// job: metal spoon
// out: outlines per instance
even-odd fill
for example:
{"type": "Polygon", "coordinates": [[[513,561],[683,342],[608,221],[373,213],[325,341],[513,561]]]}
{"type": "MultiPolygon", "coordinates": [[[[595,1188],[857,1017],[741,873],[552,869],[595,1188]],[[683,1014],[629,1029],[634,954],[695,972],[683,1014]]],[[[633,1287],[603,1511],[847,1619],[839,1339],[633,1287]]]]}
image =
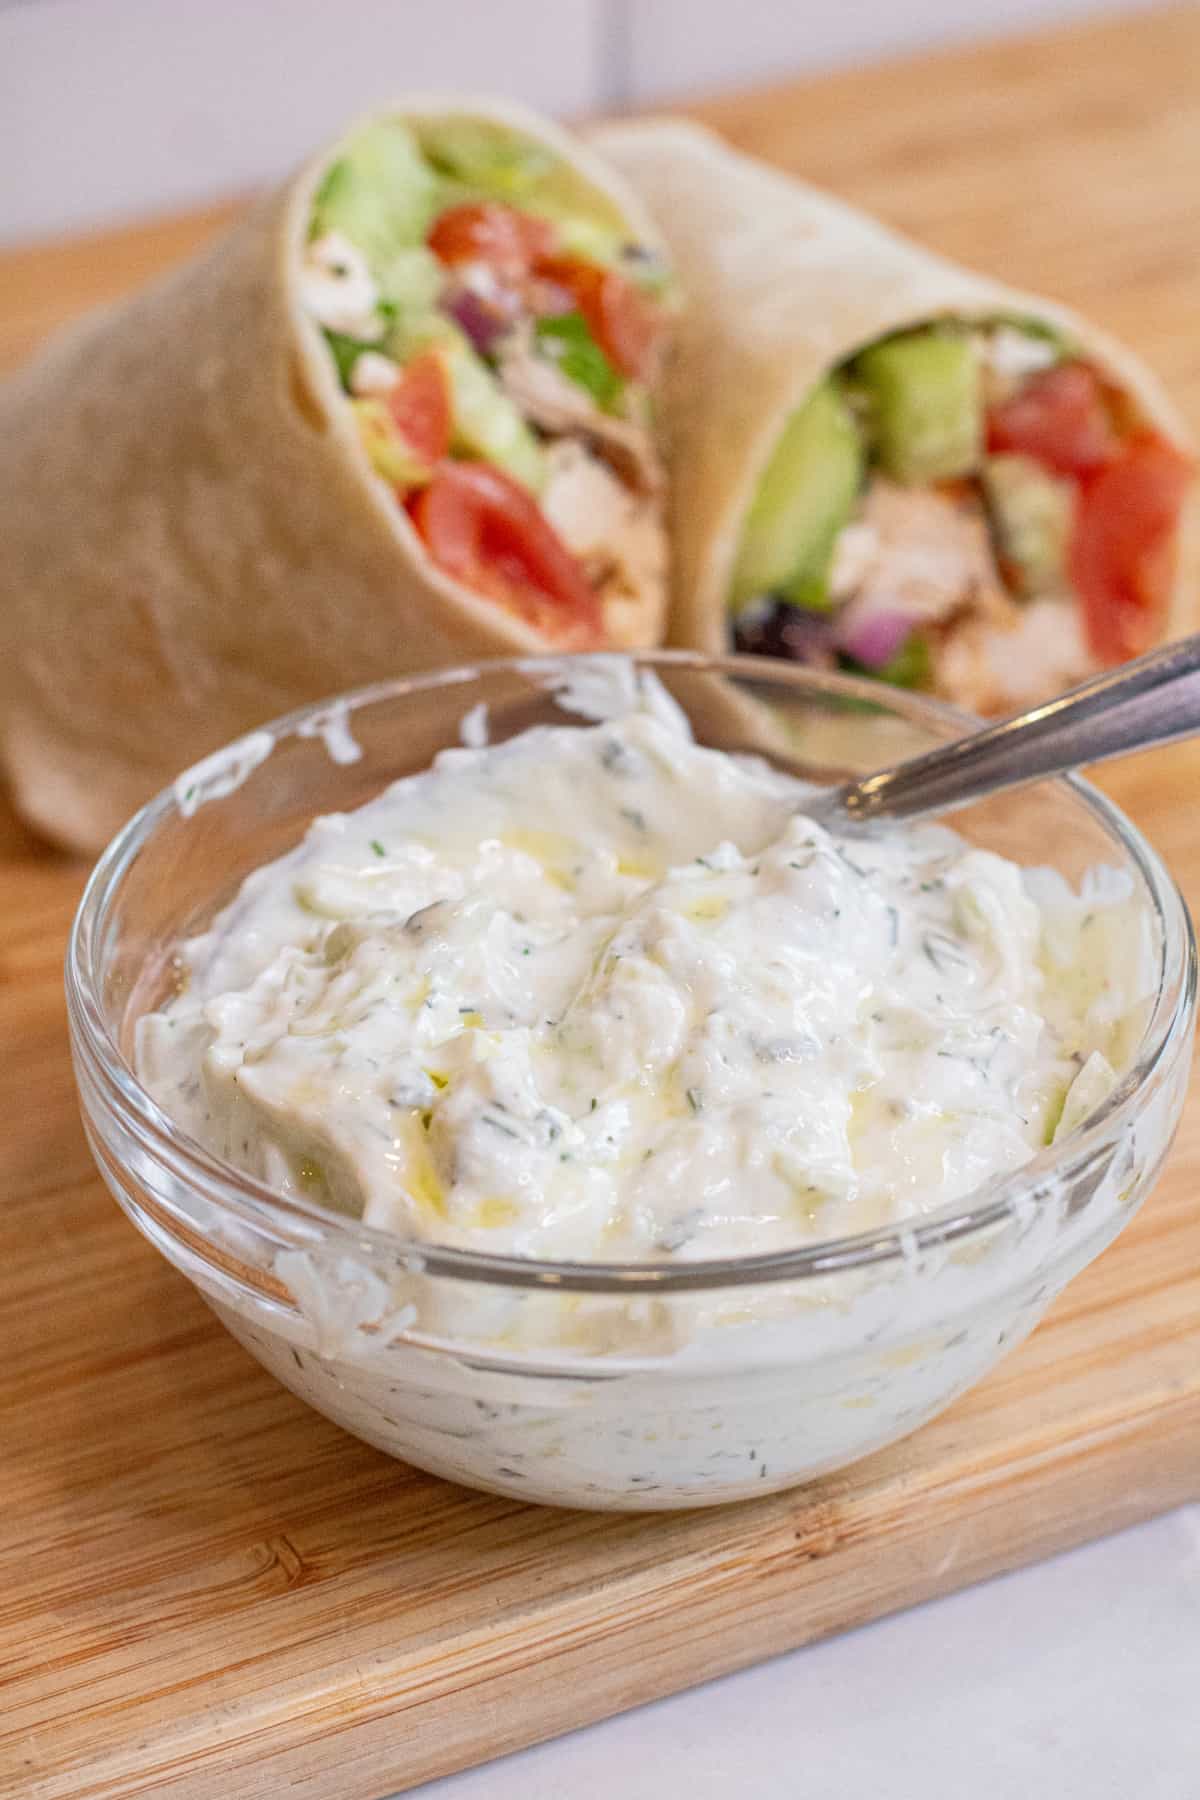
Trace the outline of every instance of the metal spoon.
{"type": "Polygon", "coordinates": [[[945,813],[1006,789],[1200,733],[1200,633],[1165,646],[1082,685],[1060,697],[833,790],[804,809],[823,823],[835,827],[887,818],[898,819],[945,813]]]}

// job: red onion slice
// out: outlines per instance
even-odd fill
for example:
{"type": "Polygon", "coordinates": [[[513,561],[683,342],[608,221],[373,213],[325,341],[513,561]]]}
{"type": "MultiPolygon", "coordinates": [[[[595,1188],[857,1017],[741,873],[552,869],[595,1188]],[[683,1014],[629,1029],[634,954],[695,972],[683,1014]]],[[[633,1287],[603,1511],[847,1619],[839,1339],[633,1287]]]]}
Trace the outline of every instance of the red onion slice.
{"type": "MultiPolygon", "coordinates": [[[[449,288],[440,301],[442,310],[457,324],[480,354],[486,356],[490,354],[499,338],[511,328],[514,308],[484,297],[466,285],[449,288]]],[[[520,297],[516,297],[516,310],[520,309],[520,297]]]]}
{"type": "Polygon", "coordinates": [[[912,633],[914,622],[910,615],[896,607],[852,600],[837,617],[835,625],[836,643],[842,652],[864,667],[873,670],[884,668],[900,651],[912,633]]]}

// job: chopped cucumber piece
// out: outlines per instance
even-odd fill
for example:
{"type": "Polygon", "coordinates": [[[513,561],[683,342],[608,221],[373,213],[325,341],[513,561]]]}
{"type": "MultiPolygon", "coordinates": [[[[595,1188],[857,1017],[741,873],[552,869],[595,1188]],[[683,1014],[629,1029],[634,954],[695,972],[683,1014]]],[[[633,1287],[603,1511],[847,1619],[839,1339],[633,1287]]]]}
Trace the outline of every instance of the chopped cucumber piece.
{"type": "Polygon", "coordinates": [[[453,440],[455,447],[490,461],[537,493],[544,482],[544,459],[538,443],[520,411],[465,338],[447,338],[440,347],[451,387],[453,440]]]}
{"type": "Polygon", "coordinates": [[[870,392],[876,451],[883,469],[898,481],[915,484],[964,476],[978,469],[983,447],[983,389],[976,347],[970,335],[950,328],[933,326],[888,339],[867,349],[855,360],[855,374],[870,392]]]}
{"type": "Polygon", "coordinates": [[[445,119],[416,121],[415,132],[438,182],[438,210],[457,203],[489,199],[506,201],[553,220],[559,226],[562,251],[606,263],[615,261],[628,238],[622,208],[552,149],[502,124],[460,116],[445,119]]]}
{"type": "Polygon", "coordinates": [[[1106,1057],[1100,1051],[1093,1051],[1068,1088],[1057,1120],[1048,1141],[1055,1142],[1078,1129],[1105,1100],[1116,1085],[1117,1075],[1106,1057]]]}
{"type": "MultiPolygon", "coordinates": [[[[607,267],[620,266],[627,241],[627,235],[609,226],[576,214],[568,214],[560,209],[555,213],[546,213],[556,225],[561,249],[566,256],[579,258],[607,267]]],[[[639,280],[639,271],[631,267],[625,271],[632,279],[639,280]]]]}
{"type": "Polygon", "coordinates": [[[465,117],[420,121],[416,128],[421,150],[438,174],[499,199],[515,200],[523,197],[552,171],[557,160],[547,148],[517,135],[503,125],[465,117]]]}
{"type": "Polygon", "coordinates": [[[398,250],[379,271],[379,285],[395,317],[402,313],[418,316],[434,313],[445,279],[445,270],[431,251],[422,245],[398,250]]]}
{"type": "Polygon", "coordinates": [[[1055,477],[1034,459],[1017,453],[986,457],[983,467],[984,489],[1002,563],[1021,594],[1031,596],[1061,589],[1065,582],[1068,544],[1074,520],[1075,498],[1072,483],[1055,477]]]}
{"type": "Polygon", "coordinates": [[[624,384],[621,377],[594,337],[583,315],[577,311],[538,319],[535,328],[535,335],[544,352],[568,378],[588,392],[602,408],[611,408],[618,400],[624,384]]]}
{"type": "Polygon", "coordinates": [[[811,612],[828,613],[834,607],[829,588],[829,576],[837,533],[836,529],[831,535],[826,546],[815,554],[811,565],[800,571],[777,591],[791,605],[811,612]]]}
{"type": "Polygon", "coordinates": [[[463,333],[448,319],[439,316],[406,325],[401,323],[388,342],[389,352],[403,363],[423,349],[435,349],[442,361],[450,388],[453,447],[462,454],[490,461],[537,494],[544,483],[544,457],[539,443],[518,408],[463,333]]]}
{"type": "Polygon", "coordinates": [[[314,201],[310,235],[317,238],[338,230],[364,254],[377,277],[401,248],[422,244],[437,201],[437,180],[406,125],[390,118],[369,124],[348,143],[341,157],[327,171],[314,201]]]}
{"type": "Polygon", "coordinates": [[[865,459],[861,436],[836,380],[824,382],[789,419],[764,474],[744,526],[730,597],[735,610],[759,595],[792,589],[801,604],[814,605],[814,599],[799,596],[818,592],[814,583],[824,581],[835,537],[848,518],[861,482],[865,459]]]}

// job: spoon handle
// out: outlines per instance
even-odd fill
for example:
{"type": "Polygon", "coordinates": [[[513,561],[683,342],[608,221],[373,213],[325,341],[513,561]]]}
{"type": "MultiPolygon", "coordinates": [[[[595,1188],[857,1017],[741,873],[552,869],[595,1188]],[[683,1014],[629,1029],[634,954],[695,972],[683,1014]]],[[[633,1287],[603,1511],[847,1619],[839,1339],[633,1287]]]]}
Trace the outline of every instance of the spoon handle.
{"type": "Polygon", "coordinates": [[[881,817],[902,818],[951,811],[990,794],[1056,774],[1200,733],[1200,633],[1162,647],[1048,702],[835,790],[820,810],[828,818],[864,822],[881,817]]]}

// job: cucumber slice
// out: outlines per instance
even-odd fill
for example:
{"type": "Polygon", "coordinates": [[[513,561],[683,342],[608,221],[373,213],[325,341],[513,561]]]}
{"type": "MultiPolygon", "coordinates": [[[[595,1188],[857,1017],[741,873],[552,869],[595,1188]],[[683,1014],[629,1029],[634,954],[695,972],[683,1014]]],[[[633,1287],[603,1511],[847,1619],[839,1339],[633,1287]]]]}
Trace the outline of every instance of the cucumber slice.
{"type": "Polygon", "coordinates": [[[379,270],[379,283],[381,291],[397,313],[417,317],[428,316],[434,312],[445,281],[445,270],[431,251],[422,245],[398,250],[379,270]]]}
{"type": "Polygon", "coordinates": [[[494,463],[536,493],[544,483],[543,452],[521,413],[465,338],[447,338],[441,348],[450,381],[455,447],[494,463]]]}
{"type": "Polygon", "coordinates": [[[398,120],[380,120],[369,125],[348,142],[340,158],[327,171],[314,200],[309,236],[318,237],[337,230],[361,251],[377,276],[401,248],[422,244],[437,202],[437,180],[408,128],[398,120]]]}
{"type": "Polygon", "coordinates": [[[1072,484],[1051,474],[1034,459],[1017,453],[986,457],[983,468],[984,491],[1001,558],[1023,596],[1059,590],[1064,586],[1068,544],[1075,514],[1075,497],[1072,484]]]}
{"type": "Polygon", "coordinates": [[[399,323],[387,342],[387,351],[403,363],[425,349],[434,349],[442,359],[450,388],[453,446],[460,454],[481,458],[499,467],[537,494],[546,479],[542,448],[518,408],[462,332],[449,320],[438,315],[417,322],[399,323]]]}
{"type": "Polygon", "coordinates": [[[795,598],[810,607],[822,588],[813,580],[824,576],[835,537],[848,518],[862,479],[865,457],[861,435],[836,380],[824,382],[789,419],[760,483],[744,527],[731,590],[730,602],[735,610],[757,596],[795,586],[795,598]]]}
{"type": "Polygon", "coordinates": [[[854,362],[855,375],[870,395],[877,458],[886,473],[902,483],[917,484],[964,476],[978,470],[983,450],[983,390],[976,346],[968,334],[949,328],[933,326],[888,339],[865,350],[854,362]]]}
{"type": "Polygon", "coordinates": [[[550,150],[513,132],[509,127],[483,120],[460,116],[420,121],[416,127],[420,146],[428,162],[439,174],[470,189],[478,189],[497,199],[513,201],[523,198],[552,172],[557,159],[550,150]]]}

